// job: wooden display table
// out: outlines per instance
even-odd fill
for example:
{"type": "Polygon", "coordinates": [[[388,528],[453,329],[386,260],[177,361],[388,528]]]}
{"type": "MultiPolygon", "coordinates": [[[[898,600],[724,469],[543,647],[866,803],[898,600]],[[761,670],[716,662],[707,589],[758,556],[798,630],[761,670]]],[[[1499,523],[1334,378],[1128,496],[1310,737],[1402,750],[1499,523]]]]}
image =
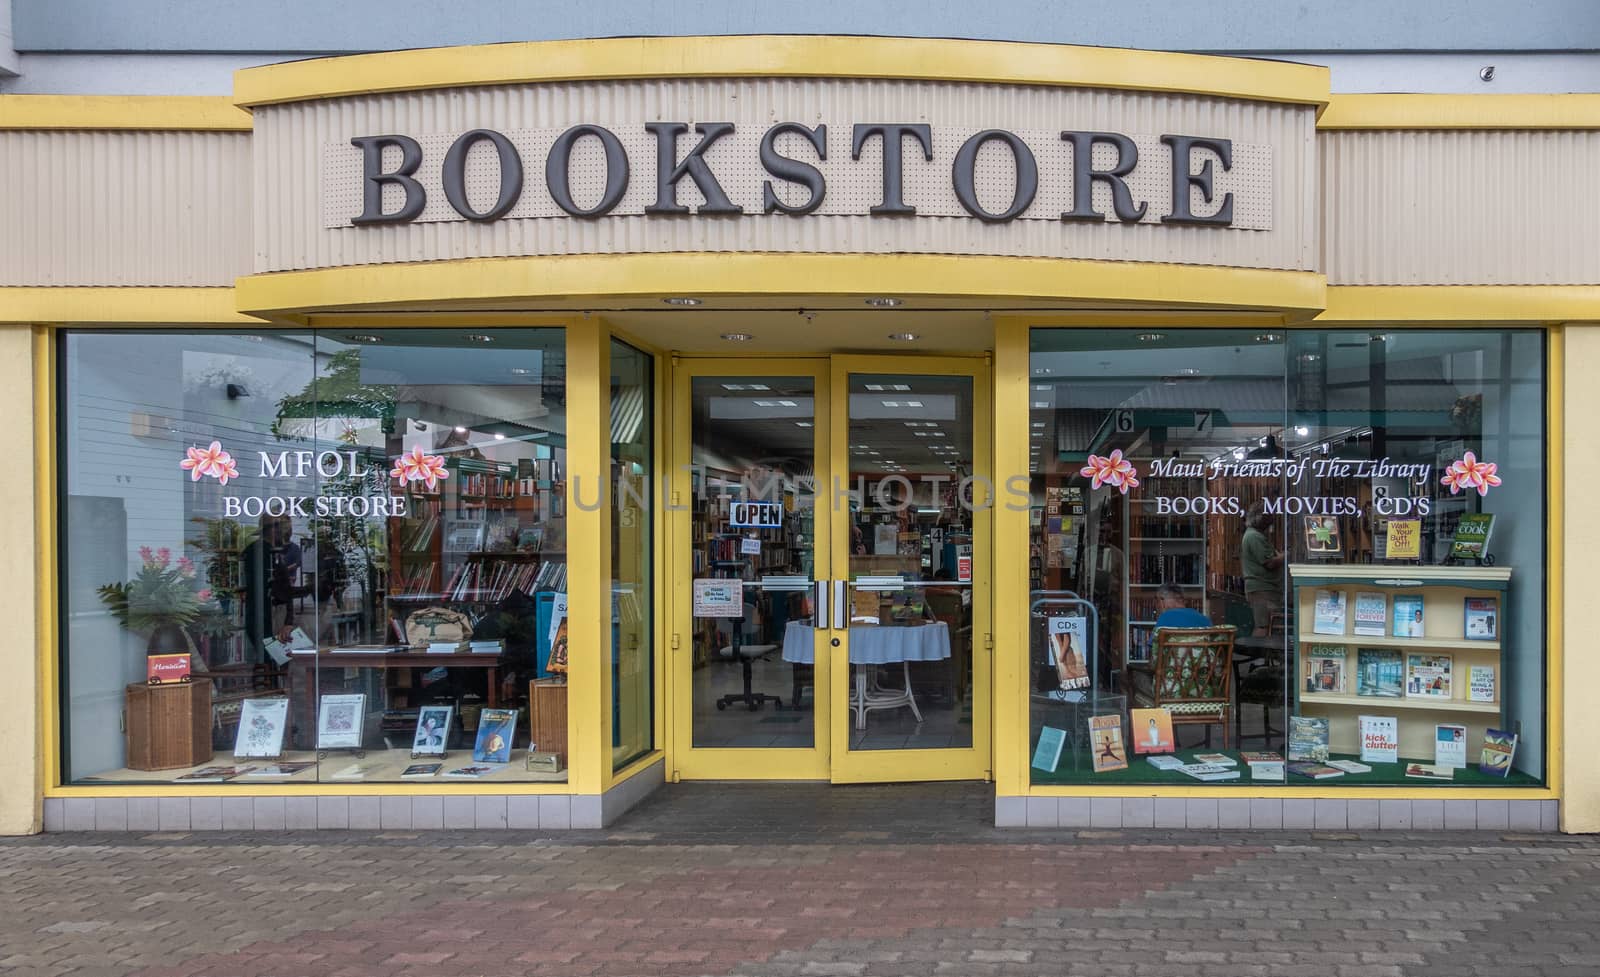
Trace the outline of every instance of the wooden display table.
{"type": "Polygon", "coordinates": [[[160,770],[196,766],[212,760],[212,683],[203,674],[194,681],[152,685],[140,683],[126,686],[127,767],[136,770],[160,770]]]}

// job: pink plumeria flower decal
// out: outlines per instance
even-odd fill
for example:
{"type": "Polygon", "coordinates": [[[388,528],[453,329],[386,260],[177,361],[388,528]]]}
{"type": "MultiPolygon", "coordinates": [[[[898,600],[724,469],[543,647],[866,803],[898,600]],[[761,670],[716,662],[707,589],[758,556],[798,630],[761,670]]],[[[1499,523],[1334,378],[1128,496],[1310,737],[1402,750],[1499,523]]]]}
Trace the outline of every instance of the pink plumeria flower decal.
{"type": "Polygon", "coordinates": [[[228,479],[239,477],[232,456],[223,449],[219,441],[212,441],[208,447],[203,449],[192,446],[187,449],[187,457],[179,463],[181,468],[190,472],[192,481],[197,481],[206,476],[217,477],[225,485],[228,479]]]}
{"type": "Polygon", "coordinates": [[[391,476],[403,484],[408,482],[423,481],[431,492],[440,481],[448,478],[450,473],[445,466],[445,457],[426,455],[419,446],[402,455],[395,461],[391,476]]]}
{"type": "Polygon", "coordinates": [[[1479,461],[1473,451],[1466,451],[1462,459],[1449,464],[1440,482],[1450,487],[1453,496],[1467,490],[1476,489],[1480,496],[1487,496],[1489,488],[1500,486],[1503,482],[1497,474],[1498,464],[1493,462],[1479,461]]]}
{"type": "Polygon", "coordinates": [[[1117,487],[1124,496],[1130,488],[1139,486],[1135,466],[1124,458],[1120,449],[1114,449],[1109,456],[1088,455],[1087,463],[1080,471],[1081,475],[1092,478],[1092,487],[1097,489],[1106,484],[1117,487]]]}

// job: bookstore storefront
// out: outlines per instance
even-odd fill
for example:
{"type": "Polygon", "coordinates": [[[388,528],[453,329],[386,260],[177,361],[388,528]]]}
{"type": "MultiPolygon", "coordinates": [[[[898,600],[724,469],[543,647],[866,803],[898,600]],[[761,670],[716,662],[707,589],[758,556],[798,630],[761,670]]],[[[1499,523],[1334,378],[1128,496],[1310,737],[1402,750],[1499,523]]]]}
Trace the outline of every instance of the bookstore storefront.
{"type": "MultiPolygon", "coordinates": [[[[6,811],[6,829],[600,827],[667,781],[991,781],[997,824],[1065,827],[1597,828],[1566,800],[1600,778],[1564,748],[1592,720],[1563,706],[1577,668],[1561,655],[1566,590],[1583,585],[1561,559],[1585,538],[1561,514],[1568,483],[1593,473],[1564,452],[1564,417],[1592,394],[1566,379],[1597,318],[1581,219],[1510,198],[1479,215],[1492,229],[1550,240],[1492,254],[1448,222],[1465,180],[1572,181],[1573,112],[1457,101],[1473,133],[1440,132],[1443,106],[1331,97],[1322,68],[1144,52],[858,38],[727,38],[551,43],[315,60],[240,72],[233,99],[151,106],[146,126],[93,99],[0,102],[0,149],[109,192],[35,223],[29,247],[0,292],[0,333],[27,365],[7,394],[34,415],[33,564],[13,572],[38,641],[14,660],[35,683],[36,767],[0,760],[5,783],[32,783],[30,810],[6,811]],[[1353,189],[1376,182],[1437,220],[1373,214],[1353,189]],[[71,243],[95,228],[119,246],[81,255],[71,243]],[[120,166],[162,152],[192,168],[120,166]]],[[[32,197],[8,186],[7,211],[27,218],[32,197]]]]}

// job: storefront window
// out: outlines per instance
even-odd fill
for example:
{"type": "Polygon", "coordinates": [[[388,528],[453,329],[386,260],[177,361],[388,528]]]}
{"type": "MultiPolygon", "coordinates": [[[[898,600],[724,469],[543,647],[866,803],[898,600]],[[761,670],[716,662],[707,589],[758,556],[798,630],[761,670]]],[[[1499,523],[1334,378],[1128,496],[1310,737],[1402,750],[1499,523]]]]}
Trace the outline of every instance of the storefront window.
{"type": "Polygon", "coordinates": [[[70,782],[164,783],[564,781],[566,753],[565,514],[565,356],[562,330],[377,330],[362,332],[203,334],[70,333],[62,340],[65,777],[70,782]]]}
{"type": "Polygon", "coordinates": [[[1033,783],[1465,786],[1536,785],[1545,777],[1544,339],[1536,330],[1282,331],[1034,330],[1031,359],[1030,760],[1033,783]]]}
{"type": "Polygon", "coordinates": [[[612,763],[617,770],[653,749],[653,562],[654,458],[652,450],[653,406],[653,358],[615,339],[611,344],[611,497],[613,621],[612,650],[612,763]]]}

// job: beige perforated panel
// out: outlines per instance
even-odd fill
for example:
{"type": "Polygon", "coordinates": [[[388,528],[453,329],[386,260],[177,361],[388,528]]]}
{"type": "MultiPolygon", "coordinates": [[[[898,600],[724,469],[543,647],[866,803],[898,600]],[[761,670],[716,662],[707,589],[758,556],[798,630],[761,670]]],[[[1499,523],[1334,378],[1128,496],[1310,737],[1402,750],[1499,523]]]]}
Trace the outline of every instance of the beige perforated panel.
{"type": "MultiPolygon", "coordinates": [[[[776,141],[779,152],[819,168],[827,181],[823,203],[815,215],[865,215],[881,201],[883,144],[880,137],[867,142],[859,160],[851,160],[852,129],[848,122],[828,128],[826,161],[799,134],[785,133],[776,141]]],[[[1209,204],[1198,186],[1189,187],[1191,213],[1213,215],[1227,194],[1233,194],[1233,230],[1270,230],[1272,157],[1270,145],[1234,143],[1230,170],[1212,151],[1196,149],[1191,156],[1191,172],[1199,173],[1210,160],[1216,189],[1209,204]]],[[[932,138],[933,161],[927,161],[914,138],[902,139],[903,198],[923,216],[970,218],[953,191],[952,166],[960,148],[978,129],[935,129],[932,138]]],[[[807,199],[805,187],[772,178],[759,166],[759,147],[765,129],[740,129],[715,141],[703,155],[726,196],[748,214],[761,214],[764,185],[771,181],[779,198],[796,206],[807,199]]],[[[1034,155],[1039,191],[1019,220],[1054,220],[1072,208],[1074,150],[1056,131],[1024,130],[1016,133],[1034,155]]],[[[362,152],[345,141],[322,145],[322,217],[325,228],[346,227],[362,208],[362,152]]],[[[525,177],[519,201],[503,219],[567,218],[550,194],[544,178],[546,157],[563,130],[550,128],[503,132],[518,151],[525,177]]],[[[1156,223],[1171,212],[1171,149],[1156,135],[1129,134],[1138,149],[1138,165],[1126,180],[1134,201],[1147,203],[1144,221],[1156,223]]],[[[615,133],[629,156],[630,181],[627,192],[609,216],[640,215],[656,198],[657,139],[637,123],[617,123],[615,133]]],[[[991,214],[1008,210],[1015,195],[1017,165],[1008,146],[991,140],[980,148],[973,171],[978,202],[991,214]]],[[[448,202],[442,187],[442,163],[458,133],[409,134],[422,146],[424,162],[416,176],[427,192],[427,205],[417,220],[427,222],[465,220],[448,202]]],[[[592,207],[601,199],[608,174],[599,138],[583,137],[574,148],[569,171],[570,192],[579,208],[592,207]]],[[[500,192],[501,168],[497,151],[486,139],[470,147],[464,173],[468,203],[479,213],[492,207],[500,192]]],[[[695,209],[705,201],[696,184],[687,175],[677,183],[677,203],[695,209]]],[[[1094,208],[1112,220],[1112,190],[1104,181],[1093,181],[1094,208]]],[[[1096,169],[1107,170],[1117,163],[1116,147],[1100,143],[1094,149],[1096,169]]],[[[403,190],[392,183],[384,187],[384,212],[393,213],[403,205],[403,190]]],[[[676,165],[702,138],[692,130],[678,137],[676,165]]],[[[385,169],[397,166],[401,151],[390,147],[385,156],[385,169]]]]}
{"type": "MultiPolygon", "coordinates": [[[[756,79],[694,79],[503,86],[323,100],[256,109],[256,269],[260,271],[493,256],[675,252],[932,253],[1065,257],[1315,270],[1317,234],[1313,110],[1301,107],[1203,97],[1099,90],[899,81],[756,79]],[[988,127],[1018,132],[1033,150],[1040,170],[1040,193],[1022,219],[991,225],[967,215],[952,192],[951,162],[964,139],[988,127]],[[656,121],[733,122],[737,130],[713,145],[706,157],[725,192],[747,212],[738,218],[644,216],[655,190],[655,137],[642,127],[656,121]],[[544,164],[556,135],[582,122],[605,126],[625,142],[632,172],[627,194],[610,216],[596,221],[561,215],[545,188],[544,164]],[[526,172],[522,197],[509,218],[483,224],[459,219],[439,189],[439,170],[452,138],[475,127],[505,132],[517,146],[526,172]],[[1121,132],[1137,139],[1142,158],[1131,188],[1151,205],[1143,222],[1062,222],[1058,214],[1070,208],[1071,148],[1058,137],[1065,129],[1121,132]],[[350,137],[400,132],[423,140],[428,207],[420,221],[400,226],[351,227],[348,220],[360,210],[360,157],[350,137]],[[1170,166],[1162,133],[1229,138],[1235,143],[1233,171],[1217,174],[1218,192],[1234,192],[1235,228],[1166,226],[1158,218],[1170,211],[1170,166]],[[758,142],[768,127],[783,121],[829,125],[826,162],[798,135],[779,139],[783,154],[820,166],[829,182],[823,208],[806,218],[762,214],[758,142]],[[867,216],[881,194],[881,141],[870,140],[860,160],[850,160],[851,126],[879,122],[929,123],[934,133],[934,161],[925,163],[909,138],[903,143],[906,200],[919,209],[914,220],[867,216]]],[[[1010,203],[1014,178],[1010,153],[999,143],[980,152],[976,180],[980,203],[997,212],[1010,203]]],[[[571,187],[580,207],[596,203],[605,175],[598,141],[585,138],[572,156],[571,187]]],[[[469,200],[486,209],[499,189],[492,148],[483,142],[468,157],[469,200]]],[[[678,202],[694,209],[702,200],[690,179],[678,183],[678,202]]],[[[800,203],[805,190],[779,181],[774,188],[785,201],[800,203]]],[[[1096,209],[1111,211],[1109,188],[1095,186],[1096,209]]],[[[1216,208],[1190,189],[1193,210],[1205,215],[1216,208]]],[[[680,157],[699,141],[692,130],[678,139],[680,157]]],[[[1195,168],[1210,154],[1196,151],[1195,168]]]]}

